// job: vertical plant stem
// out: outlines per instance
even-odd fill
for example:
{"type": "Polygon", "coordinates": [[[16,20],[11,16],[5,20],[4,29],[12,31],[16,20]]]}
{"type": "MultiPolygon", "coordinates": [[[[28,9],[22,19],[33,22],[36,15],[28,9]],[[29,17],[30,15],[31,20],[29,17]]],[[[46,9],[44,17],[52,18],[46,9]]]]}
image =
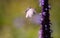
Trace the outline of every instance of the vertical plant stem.
{"type": "Polygon", "coordinates": [[[42,26],[40,31],[41,33],[40,32],[41,36],[40,38],[51,38],[51,33],[50,26],[50,22],[49,15],[50,17],[49,11],[49,7],[48,0],[41,0],[42,2],[42,17],[43,19],[41,24],[42,26]]]}

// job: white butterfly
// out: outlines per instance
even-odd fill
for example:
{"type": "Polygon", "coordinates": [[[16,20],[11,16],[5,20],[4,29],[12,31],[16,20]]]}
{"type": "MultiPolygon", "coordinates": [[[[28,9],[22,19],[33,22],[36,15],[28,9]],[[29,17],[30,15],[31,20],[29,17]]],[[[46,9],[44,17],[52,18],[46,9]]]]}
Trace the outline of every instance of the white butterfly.
{"type": "Polygon", "coordinates": [[[31,21],[33,23],[37,24],[41,24],[42,20],[43,20],[42,15],[42,13],[36,13],[36,10],[33,8],[28,8],[26,12],[26,18],[28,18],[30,22],[31,21]]]}
{"type": "Polygon", "coordinates": [[[30,7],[31,8],[29,8],[25,11],[26,13],[26,18],[30,18],[36,13],[35,9],[34,9],[30,7]]]}

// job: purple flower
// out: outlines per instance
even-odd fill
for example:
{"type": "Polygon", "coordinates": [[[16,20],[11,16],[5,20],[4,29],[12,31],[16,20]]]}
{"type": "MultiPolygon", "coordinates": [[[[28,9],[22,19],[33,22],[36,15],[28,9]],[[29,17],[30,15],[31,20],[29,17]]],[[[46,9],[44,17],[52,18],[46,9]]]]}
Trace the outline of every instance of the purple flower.
{"type": "Polygon", "coordinates": [[[43,29],[39,30],[38,35],[39,33],[39,38],[42,38],[42,30],[43,29]]]}
{"type": "Polygon", "coordinates": [[[40,6],[44,5],[44,0],[39,0],[39,6],[40,6]]]}
{"type": "Polygon", "coordinates": [[[45,16],[46,14],[46,12],[41,13],[45,16]]]}

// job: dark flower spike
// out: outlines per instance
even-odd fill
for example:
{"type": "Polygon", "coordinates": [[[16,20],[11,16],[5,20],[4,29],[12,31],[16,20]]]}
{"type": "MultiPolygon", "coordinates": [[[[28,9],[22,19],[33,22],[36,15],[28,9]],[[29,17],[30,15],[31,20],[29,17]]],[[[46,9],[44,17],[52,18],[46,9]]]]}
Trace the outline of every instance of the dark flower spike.
{"type": "Polygon", "coordinates": [[[43,22],[41,24],[42,26],[40,31],[41,33],[41,37],[39,36],[41,38],[51,38],[51,31],[50,26],[51,25],[50,22],[49,16],[50,18],[49,10],[51,7],[48,2],[50,1],[46,0],[40,0],[39,7],[41,4],[42,10],[42,19],[44,19],[40,21],[43,22]],[[42,29],[42,33],[41,31],[42,29]]]}

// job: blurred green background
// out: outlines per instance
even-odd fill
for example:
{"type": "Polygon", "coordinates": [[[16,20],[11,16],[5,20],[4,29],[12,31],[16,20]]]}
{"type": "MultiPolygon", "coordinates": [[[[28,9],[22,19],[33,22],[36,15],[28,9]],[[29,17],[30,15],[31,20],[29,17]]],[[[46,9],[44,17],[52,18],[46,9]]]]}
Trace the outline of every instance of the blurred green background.
{"type": "MultiPolygon", "coordinates": [[[[38,25],[33,24],[28,21],[28,19],[25,19],[25,10],[30,6],[34,8],[36,8],[37,13],[38,12],[41,12],[41,8],[39,6],[38,0],[0,0],[0,38],[38,38],[38,32],[40,28],[40,26],[38,25]],[[14,19],[18,17],[22,17],[22,18],[24,21],[25,22],[23,26],[15,26],[13,22],[14,19]]],[[[60,38],[60,0],[49,0],[50,6],[51,4],[50,16],[51,24],[52,22],[51,28],[53,31],[52,36],[55,38],[60,38]]]]}

